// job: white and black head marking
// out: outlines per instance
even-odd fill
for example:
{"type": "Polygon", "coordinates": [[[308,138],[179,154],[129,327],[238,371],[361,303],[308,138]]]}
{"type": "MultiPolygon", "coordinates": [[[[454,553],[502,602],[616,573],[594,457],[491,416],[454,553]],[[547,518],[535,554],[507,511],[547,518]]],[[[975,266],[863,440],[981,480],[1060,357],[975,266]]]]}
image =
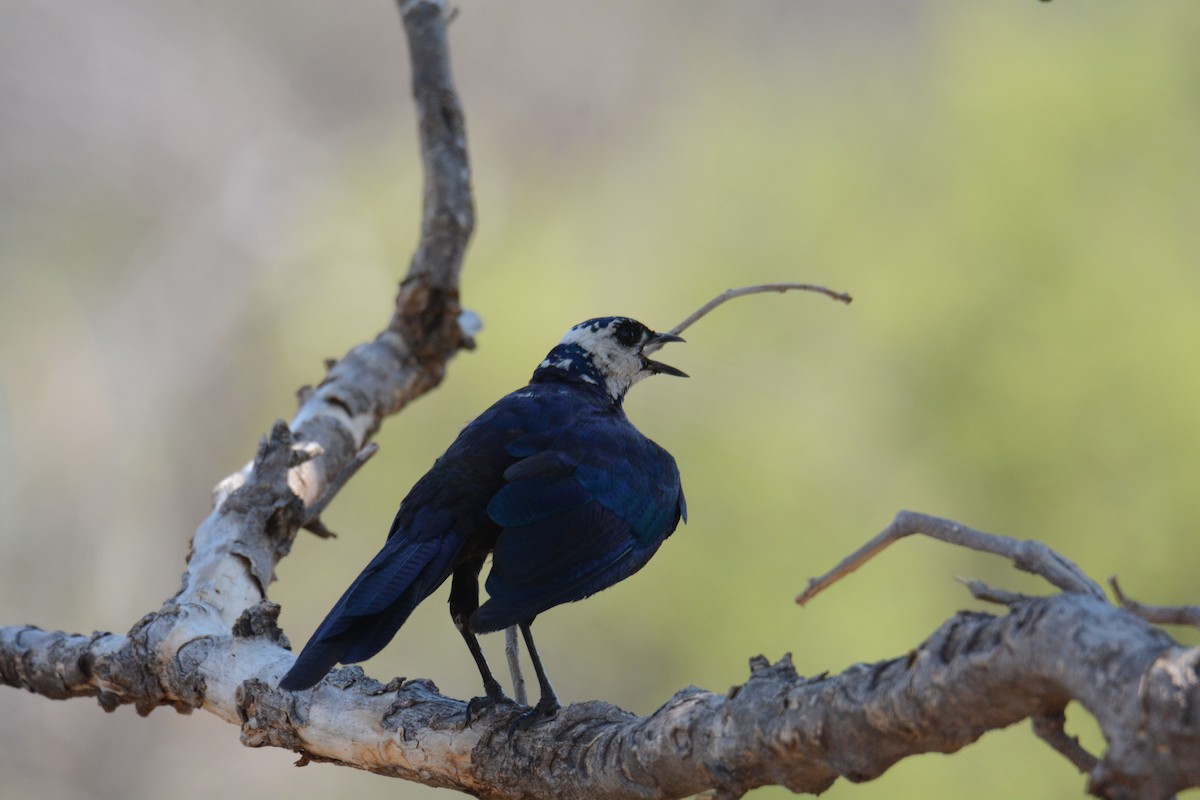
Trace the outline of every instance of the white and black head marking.
{"type": "Polygon", "coordinates": [[[685,373],[673,367],[651,360],[643,354],[644,347],[683,340],[675,334],[657,334],[638,321],[623,317],[605,317],[588,320],[571,328],[539,368],[562,371],[578,380],[603,386],[610,397],[619,402],[637,381],[654,374],[668,374],[686,377],[685,373]]]}

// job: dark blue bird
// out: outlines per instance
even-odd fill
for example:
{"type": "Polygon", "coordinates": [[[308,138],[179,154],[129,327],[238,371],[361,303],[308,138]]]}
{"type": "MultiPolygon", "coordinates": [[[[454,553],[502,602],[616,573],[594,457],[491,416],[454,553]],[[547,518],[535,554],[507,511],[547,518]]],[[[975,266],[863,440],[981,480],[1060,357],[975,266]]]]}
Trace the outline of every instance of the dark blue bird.
{"type": "Polygon", "coordinates": [[[534,646],[529,626],[538,614],[560,604],[580,600],[621,581],[643,567],[687,513],[679,475],[673,456],[635,429],[621,408],[625,394],[640,379],[657,373],[685,376],[680,370],[647,358],[644,348],[683,340],[674,334],[655,333],[637,321],[617,316],[590,320],[573,327],[537,367],[528,386],[507,395],[470,423],[403,500],[383,547],[328,614],[279,686],[290,691],[314,686],[334,664],[359,662],[382,650],[420,602],[451,577],[450,612],[481,673],[487,703],[506,699],[481,652],[476,635],[520,625],[542,692],[534,713],[549,717],[560,707],[534,646]],[[479,575],[489,553],[493,563],[485,585],[490,599],[479,604],[479,575]]]}

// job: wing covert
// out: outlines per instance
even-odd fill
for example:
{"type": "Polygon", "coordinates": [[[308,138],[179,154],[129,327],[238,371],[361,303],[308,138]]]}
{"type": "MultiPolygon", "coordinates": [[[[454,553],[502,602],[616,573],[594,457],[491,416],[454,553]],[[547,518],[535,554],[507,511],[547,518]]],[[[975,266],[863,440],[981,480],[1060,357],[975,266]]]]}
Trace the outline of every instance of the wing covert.
{"type": "Polygon", "coordinates": [[[641,435],[621,417],[622,424],[604,431],[602,437],[582,426],[571,438],[560,438],[556,449],[528,452],[504,472],[507,482],[489,502],[488,514],[502,529],[492,552],[492,569],[485,586],[491,598],[472,618],[472,627],[482,632],[516,624],[558,604],[582,599],[618,582],[641,568],[678,524],[684,504],[677,465],[667,452],[641,435]]]}

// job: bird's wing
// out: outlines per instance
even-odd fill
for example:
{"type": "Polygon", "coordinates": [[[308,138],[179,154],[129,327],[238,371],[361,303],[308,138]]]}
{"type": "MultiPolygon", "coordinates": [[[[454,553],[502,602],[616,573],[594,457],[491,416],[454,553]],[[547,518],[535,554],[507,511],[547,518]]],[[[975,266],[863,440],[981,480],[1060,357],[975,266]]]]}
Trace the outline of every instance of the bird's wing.
{"type": "Polygon", "coordinates": [[[631,428],[598,439],[583,433],[558,441],[558,447],[533,453],[516,462],[504,474],[507,481],[487,506],[490,518],[503,529],[493,551],[493,565],[486,586],[491,599],[472,617],[472,627],[480,632],[494,630],[529,619],[554,605],[581,599],[616,583],[642,567],[675,528],[684,510],[678,471],[669,454],[631,428]]]}
{"type": "MultiPolygon", "coordinates": [[[[281,685],[288,689],[303,689],[316,683],[335,662],[350,663],[368,658],[388,643],[416,606],[442,583],[464,559],[482,559],[500,528],[488,518],[485,507],[505,482],[504,471],[524,456],[508,452],[507,446],[523,436],[544,438],[569,427],[577,406],[563,403],[560,393],[526,389],[501,399],[465,428],[435,465],[415,484],[400,506],[382,549],[355,580],[320,625],[281,685]]],[[[526,458],[526,470],[546,481],[555,468],[547,460],[526,458]]],[[[554,509],[553,491],[544,492],[542,508],[554,509]]],[[[514,481],[522,475],[516,469],[514,481]]]]}

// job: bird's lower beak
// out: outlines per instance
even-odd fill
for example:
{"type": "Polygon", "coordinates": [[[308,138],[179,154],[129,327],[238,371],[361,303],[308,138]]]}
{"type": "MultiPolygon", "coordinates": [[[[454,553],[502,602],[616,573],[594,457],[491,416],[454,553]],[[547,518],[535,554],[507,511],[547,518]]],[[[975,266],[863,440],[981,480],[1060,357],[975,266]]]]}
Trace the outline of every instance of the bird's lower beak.
{"type": "MultiPolygon", "coordinates": [[[[681,377],[689,377],[685,372],[669,365],[643,357],[645,367],[655,374],[666,374],[681,377]]],[[[656,350],[664,344],[674,342],[685,342],[683,338],[675,334],[669,333],[656,333],[646,343],[647,348],[653,345],[652,349],[656,350]]]]}

